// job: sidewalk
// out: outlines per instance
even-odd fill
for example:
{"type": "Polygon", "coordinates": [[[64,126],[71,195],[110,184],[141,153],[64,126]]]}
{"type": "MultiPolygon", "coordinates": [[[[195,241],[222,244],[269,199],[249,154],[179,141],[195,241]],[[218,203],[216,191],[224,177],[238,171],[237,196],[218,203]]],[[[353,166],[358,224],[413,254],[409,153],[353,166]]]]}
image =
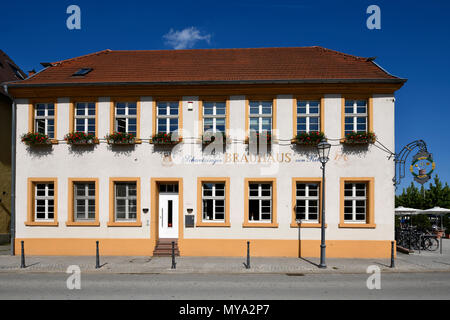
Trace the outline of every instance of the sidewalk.
{"type": "Polygon", "coordinates": [[[10,256],[8,251],[0,247],[0,272],[10,272],[33,273],[47,272],[51,273],[60,272],[65,272],[70,265],[78,265],[82,272],[96,273],[139,274],[203,273],[218,274],[286,274],[293,275],[327,273],[366,273],[367,267],[371,265],[378,266],[382,272],[450,272],[450,240],[445,239],[443,246],[443,255],[438,252],[425,252],[409,254],[398,253],[395,263],[395,268],[390,268],[390,259],[334,259],[330,258],[326,260],[327,269],[318,269],[319,258],[250,258],[250,269],[245,268],[246,257],[176,257],[176,269],[171,269],[172,261],[171,257],[146,257],[100,256],[100,269],[95,269],[95,256],[25,256],[26,268],[20,269],[20,256],[10,256]]]}

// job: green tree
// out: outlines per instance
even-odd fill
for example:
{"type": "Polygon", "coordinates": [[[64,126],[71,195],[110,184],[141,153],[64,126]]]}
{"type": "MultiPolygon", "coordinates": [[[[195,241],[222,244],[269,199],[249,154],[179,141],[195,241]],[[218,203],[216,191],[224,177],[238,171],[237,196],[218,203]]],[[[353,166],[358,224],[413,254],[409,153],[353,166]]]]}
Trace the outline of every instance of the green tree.
{"type": "MultiPolygon", "coordinates": [[[[444,208],[450,208],[450,188],[448,184],[443,185],[438,176],[436,175],[433,180],[429,185],[428,189],[424,189],[423,184],[420,189],[415,186],[413,182],[411,182],[410,186],[403,190],[402,194],[395,197],[395,203],[396,207],[401,206],[423,210],[438,206],[444,208]]],[[[427,229],[431,226],[428,218],[424,215],[412,216],[412,223],[420,228],[427,229]]],[[[450,220],[447,214],[443,219],[443,224],[446,230],[450,230],[450,220]]],[[[398,225],[398,221],[396,221],[396,225],[398,225]]]]}

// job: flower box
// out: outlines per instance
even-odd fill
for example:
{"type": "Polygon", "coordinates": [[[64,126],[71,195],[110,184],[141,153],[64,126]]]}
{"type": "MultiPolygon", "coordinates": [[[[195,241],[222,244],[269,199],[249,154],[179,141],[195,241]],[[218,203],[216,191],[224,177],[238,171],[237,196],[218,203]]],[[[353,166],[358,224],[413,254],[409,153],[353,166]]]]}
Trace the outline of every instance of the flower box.
{"type": "Polygon", "coordinates": [[[37,133],[29,132],[27,133],[22,135],[20,140],[24,143],[29,146],[35,146],[48,145],[52,144],[52,142],[48,136],[49,135],[46,135],[41,133],[37,133]]]}
{"type": "Polygon", "coordinates": [[[301,133],[296,136],[293,140],[293,144],[294,143],[298,145],[311,146],[316,146],[325,138],[325,134],[322,132],[312,131],[314,132],[305,133],[301,133]]]}
{"type": "Polygon", "coordinates": [[[346,134],[344,139],[342,143],[350,145],[367,144],[371,144],[375,143],[376,139],[376,135],[372,132],[352,132],[346,134]]]}
{"type": "Polygon", "coordinates": [[[227,142],[227,136],[223,133],[219,133],[221,132],[213,134],[214,133],[207,133],[203,134],[202,139],[202,143],[204,146],[208,145],[212,143],[216,140],[216,135],[222,134],[222,140],[223,144],[226,144],[227,142]]]}
{"type": "MultiPolygon", "coordinates": [[[[259,144],[260,139],[265,139],[267,143],[267,144],[271,144],[272,140],[272,136],[271,132],[263,132],[261,133],[257,132],[256,135],[257,143],[259,144]]],[[[247,144],[251,143],[250,142],[250,137],[246,137],[245,142],[247,144]]]]}
{"type": "Polygon", "coordinates": [[[177,138],[173,138],[172,135],[172,133],[157,133],[153,135],[150,142],[151,143],[155,145],[175,145],[181,142],[182,140],[182,138],[181,137],[177,138]]]}
{"type": "Polygon", "coordinates": [[[110,134],[105,137],[105,140],[106,138],[108,144],[115,145],[133,145],[136,143],[136,139],[134,135],[130,133],[116,132],[112,133],[114,134],[110,134]]]}
{"type": "Polygon", "coordinates": [[[92,134],[88,134],[84,132],[74,132],[67,134],[64,138],[67,142],[68,144],[75,145],[89,145],[98,144],[99,142],[98,138],[94,135],[92,134]]]}

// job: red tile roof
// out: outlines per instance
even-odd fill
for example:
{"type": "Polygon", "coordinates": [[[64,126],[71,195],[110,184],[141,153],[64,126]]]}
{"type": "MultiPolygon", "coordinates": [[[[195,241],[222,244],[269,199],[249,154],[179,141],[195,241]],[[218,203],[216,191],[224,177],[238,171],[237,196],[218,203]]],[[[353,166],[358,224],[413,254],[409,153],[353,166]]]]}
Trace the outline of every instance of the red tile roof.
{"type": "Polygon", "coordinates": [[[339,80],[350,81],[367,80],[379,82],[404,81],[388,73],[368,58],[358,57],[319,47],[289,47],[285,48],[216,49],[168,50],[123,51],[106,50],[66,60],[55,62],[49,67],[29,78],[17,84],[22,85],[69,84],[106,83],[190,83],[213,82],[306,81],[339,80]],[[77,77],[72,75],[81,68],[93,68],[91,72],[82,77],[77,77]]]}
{"type": "Polygon", "coordinates": [[[21,80],[27,77],[25,73],[15,64],[7,54],[0,50],[0,94],[6,95],[1,84],[5,82],[21,80]]]}

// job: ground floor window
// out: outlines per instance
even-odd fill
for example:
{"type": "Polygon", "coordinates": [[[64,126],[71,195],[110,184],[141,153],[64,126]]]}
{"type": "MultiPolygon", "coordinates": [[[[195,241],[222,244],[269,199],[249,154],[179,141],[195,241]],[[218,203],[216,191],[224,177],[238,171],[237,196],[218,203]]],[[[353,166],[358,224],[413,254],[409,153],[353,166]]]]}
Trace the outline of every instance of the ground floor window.
{"type": "Polygon", "coordinates": [[[374,213],[375,215],[374,192],[374,188],[375,180],[372,176],[368,178],[340,178],[340,185],[340,220],[339,227],[344,228],[376,228],[374,213]]]}
{"type": "Polygon", "coordinates": [[[136,221],[137,213],[137,187],[136,182],[115,182],[115,196],[114,200],[115,206],[115,221],[136,221]]]}
{"type": "Polygon", "coordinates": [[[250,222],[272,222],[272,183],[250,183],[249,186],[249,199],[248,197],[249,216],[248,218],[250,222]]]}
{"type": "Polygon", "coordinates": [[[367,203],[367,183],[345,183],[344,192],[344,221],[348,223],[366,223],[367,203]]]}
{"type": "Polygon", "coordinates": [[[296,182],[296,203],[295,207],[296,217],[296,221],[307,222],[313,222],[318,223],[319,219],[319,202],[320,188],[319,183],[308,183],[296,182]]]}
{"type": "Polygon", "coordinates": [[[96,187],[95,182],[75,182],[73,191],[74,193],[74,215],[75,221],[91,221],[95,220],[96,216],[96,187]]]}
{"type": "Polygon", "coordinates": [[[203,212],[202,217],[203,221],[214,221],[223,222],[225,218],[225,183],[213,183],[206,182],[202,184],[202,194],[203,212]]]}
{"type": "Polygon", "coordinates": [[[53,221],[54,217],[55,209],[55,201],[54,196],[55,188],[54,183],[35,183],[35,214],[34,221],[53,221]]]}
{"type": "Polygon", "coordinates": [[[58,187],[56,178],[28,178],[28,202],[27,219],[24,225],[31,226],[39,225],[46,226],[57,226],[58,224],[57,218],[58,204],[57,197],[58,187]]]}

